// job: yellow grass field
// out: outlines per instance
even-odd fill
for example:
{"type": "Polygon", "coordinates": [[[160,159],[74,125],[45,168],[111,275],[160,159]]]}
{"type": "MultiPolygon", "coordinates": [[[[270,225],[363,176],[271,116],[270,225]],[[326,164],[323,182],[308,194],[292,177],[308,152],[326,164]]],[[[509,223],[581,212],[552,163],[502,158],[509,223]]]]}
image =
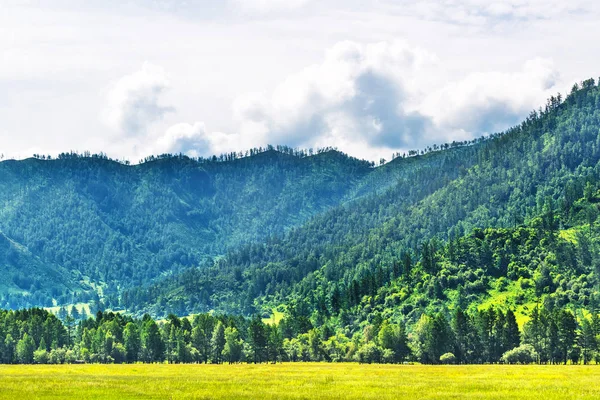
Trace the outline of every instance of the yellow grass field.
{"type": "Polygon", "coordinates": [[[306,363],[271,365],[58,365],[0,366],[0,398],[21,400],[46,398],[65,399],[250,399],[504,399],[600,399],[600,366],[457,366],[375,365],[306,363]]]}

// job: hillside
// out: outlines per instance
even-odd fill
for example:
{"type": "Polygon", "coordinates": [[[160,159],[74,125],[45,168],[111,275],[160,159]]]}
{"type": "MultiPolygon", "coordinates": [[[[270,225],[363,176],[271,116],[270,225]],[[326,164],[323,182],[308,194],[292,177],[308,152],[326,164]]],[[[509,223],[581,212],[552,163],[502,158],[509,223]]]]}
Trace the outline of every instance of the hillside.
{"type": "Polygon", "coordinates": [[[254,300],[264,294],[266,288],[275,291],[278,284],[296,283],[322,265],[323,257],[333,257],[337,252],[360,244],[364,234],[401,213],[412,204],[421,200],[456,178],[475,162],[477,145],[460,147],[444,152],[436,152],[408,159],[397,159],[367,175],[357,186],[356,192],[363,192],[362,196],[349,199],[339,206],[316,215],[301,226],[290,230],[287,234],[273,237],[266,242],[257,241],[230,250],[225,257],[216,259],[211,267],[193,268],[163,280],[149,287],[126,290],[118,304],[131,311],[148,310],[157,315],[173,312],[180,314],[199,311],[207,311],[213,308],[230,312],[238,311],[249,314],[255,311],[254,300]],[[144,304],[154,302],[157,307],[145,308],[144,304]],[[338,247],[328,247],[335,243],[338,247]],[[414,185],[416,181],[424,184],[414,185]]]}
{"type": "MultiPolygon", "coordinates": [[[[299,318],[311,321],[311,325],[360,330],[369,321],[389,317],[399,322],[416,323],[422,315],[442,311],[448,313],[458,306],[474,309],[491,305],[531,308],[532,304],[548,302],[579,309],[590,307],[598,284],[598,264],[596,217],[598,209],[594,194],[600,186],[600,90],[591,79],[575,87],[567,99],[551,98],[544,109],[531,114],[521,125],[470,146],[433,152],[424,157],[394,160],[386,168],[406,168],[385,190],[369,190],[369,195],[317,215],[305,224],[265,243],[256,243],[232,250],[211,267],[190,270],[149,287],[127,291],[120,303],[132,312],[151,311],[155,314],[174,312],[182,314],[213,309],[234,313],[269,313],[270,308],[279,308],[293,320],[299,318]],[[457,245],[462,253],[459,258],[453,253],[457,245]]],[[[374,173],[367,178],[376,181],[374,173]]]]}
{"type": "Polygon", "coordinates": [[[314,215],[341,203],[360,180],[372,171],[370,163],[353,159],[333,150],[309,156],[300,156],[267,149],[245,158],[226,161],[194,160],[177,156],[163,156],[131,167],[99,156],[62,155],[54,160],[32,159],[0,162],[0,230],[21,246],[40,264],[57,271],[69,271],[50,289],[38,288],[35,298],[21,296],[26,290],[10,280],[12,275],[25,273],[20,262],[4,254],[6,274],[3,284],[7,289],[0,293],[0,304],[9,308],[57,303],[84,302],[116,294],[124,287],[151,283],[155,278],[199,265],[235,246],[282,233],[288,228],[299,225],[314,215]]]}
{"type": "Polygon", "coordinates": [[[0,291],[5,294],[13,294],[24,297],[26,303],[38,304],[46,301],[45,294],[56,295],[65,291],[71,292],[89,289],[80,275],[79,277],[76,271],[70,271],[58,265],[45,263],[35,256],[24,246],[8,237],[0,231],[0,276],[4,277],[0,283],[0,291]]]}
{"type": "Polygon", "coordinates": [[[341,330],[349,336],[387,320],[413,327],[425,316],[440,313],[450,318],[458,309],[474,314],[491,306],[514,311],[521,327],[536,304],[571,308],[581,313],[596,307],[599,259],[597,222],[600,182],[600,88],[591,79],[575,87],[565,99],[552,97],[543,109],[533,112],[521,125],[482,140],[434,147],[410,157],[399,157],[379,168],[333,150],[305,153],[284,148],[252,150],[247,155],[195,160],[180,156],[153,157],[133,167],[98,156],[63,155],[57,160],[32,159],[0,162],[0,229],[8,246],[1,247],[4,273],[0,303],[9,308],[93,302],[93,308],[121,309],[136,316],[148,313],[158,317],[216,311],[239,315],[261,314],[267,318],[275,308],[283,316],[282,327],[291,338],[317,326],[323,335],[341,330]],[[30,271],[49,279],[26,279],[30,271]]]}

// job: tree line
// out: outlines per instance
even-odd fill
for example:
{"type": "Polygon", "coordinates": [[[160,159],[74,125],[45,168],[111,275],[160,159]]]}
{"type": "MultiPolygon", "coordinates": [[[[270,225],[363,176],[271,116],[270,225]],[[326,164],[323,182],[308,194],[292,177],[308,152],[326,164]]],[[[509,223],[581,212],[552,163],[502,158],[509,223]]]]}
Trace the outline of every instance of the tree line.
{"type": "Polygon", "coordinates": [[[550,309],[537,305],[529,313],[528,320],[520,331],[514,311],[492,308],[468,312],[458,309],[450,313],[423,314],[417,323],[407,328],[403,324],[381,319],[372,321],[350,337],[342,330],[332,331],[325,326],[313,327],[310,321],[287,314],[278,324],[267,324],[258,315],[251,318],[222,315],[200,314],[186,319],[172,315],[158,322],[147,315],[140,319],[117,313],[100,311],[93,317],[77,320],[69,313],[62,320],[48,311],[36,308],[25,310],[0,312],[0,362],[10,364],[114,363],[155,362],[182,363],[248,363],[316,361],[336,362],[387,363],[418,362],[428,364],[450,363],[463,364],[496,363],[516,363],[587,364],[600,361],[600,319],[597,312],[576,314],[565,308],[550,309]]]}

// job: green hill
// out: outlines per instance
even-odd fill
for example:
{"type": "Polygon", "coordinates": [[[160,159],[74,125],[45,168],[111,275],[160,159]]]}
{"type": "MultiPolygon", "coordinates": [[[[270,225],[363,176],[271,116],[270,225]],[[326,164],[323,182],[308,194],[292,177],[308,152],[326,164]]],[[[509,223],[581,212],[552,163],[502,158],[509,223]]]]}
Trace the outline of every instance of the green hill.
{"type": "MultiPolygon", "coordinates": [[[[58,265],[69,271],[51,293],[44,292],[24,303],[21,297],[10,291],[0,292],[0,304],[9,307],[98,300],[98,294],[116,297],[123,288],[151,283],[155,278],[197,266],[241,244],[281,234],[291,227],[299,225],[314,215],[342,203],[359,181],[372,171],[371,164],[331,150],[308,156],[282,148],[281,152],[269,148],[254,151],[246,158],[229,157],[220,159],[194,160],[179,156],[153,157],[138,165],[130,166],[110,160],[101,155],[62,154],[58,159],[33,159],[0,162],[0,229],[30,252],[39,263],[58,270],[58,265]],[[78,284],[82,276],[97,290],[81,290],[78,284]]],[[[19,263],[6,262],[7,277],[23,272],[19,263]]]]}
{"type": "Polygon", "coordinates": [[[285,310],[289,318],[305,318],[315,325],[357,329],[369,321],[389,316],[404,322],[416,322],[424,313],[448,312],[458,306],[471,308],[498,303],[523,308],[539,302],[557,302],[560,306],[587,307],[593,303],[598,280],[596,267],[599,263],[595,225],[598,208],[593,194],[600,186],[600,90],[591,79],[576,87],[566,99],[551,98],[544,109],[533,113],[520,125],[500,134],[460,147],[433,151],[423,156],[399,159],[373,171],[355,187],[354,193],[363,193],[360,197],[314,216],[304,224],[266,242],[257,242],[231,250],[211,267],[191,269],[150,286],[126,291],[120,303],[132,312],[152,311],[155,315],[173,312],[182,314],[213,309],[234,313],[268,313],[274,307],[285,310]],[[466,258],[456,258],[451,249],[457,245],[466,258]],[[588,233],[584,241],[579,240],[583,231],[588,233]]]}
{"type": "Polygon", "coordinates": [[[33,159],[0,163],[0,227],[12,250],[2,257],[4,270],[0,302],[4,307],[88,303],[141,315],[147,312],[160,318],[171,313],[185,315],[213,310],[235,314],[262,314],[267,319],[274,308],[292,337],[316,326],[328,334],[340,329],[350,334],[387,319],[411,326],[427,315],[450,315],[458,310],[513,309],[521,326],[535,304],[586,310],[596,307],[599,258],[597,221],[600,183],[600,88],[590,79],[575,87],[565,99],[552,97],[544,107],[510,130],[469,142],[435,146],[377,167],[330,149],[313,153],[278,147],[202,159],[168,155],[152,157],[133,167],[101,156],[65,154],[54,160],[33,159]],[[32,279],[24,264],[38,275],[49,278],[32,279]]]}

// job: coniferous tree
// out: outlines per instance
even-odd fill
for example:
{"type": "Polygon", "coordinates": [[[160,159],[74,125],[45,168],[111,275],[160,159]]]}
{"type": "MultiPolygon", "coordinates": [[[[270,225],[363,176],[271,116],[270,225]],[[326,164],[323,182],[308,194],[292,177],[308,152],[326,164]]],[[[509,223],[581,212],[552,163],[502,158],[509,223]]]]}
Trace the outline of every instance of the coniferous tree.
{"type": "MultiPolygon", "coordinates": [[[[530,320],[525,324],[524,329],[523,343],[528,344],[533,346],[537,355],[539,355],[546,350],[544,345],[544,341],[546,334],[544,325],[542,323],[539,306],[536,306],[532,311],[530,315],[530,320]]],[[[539,358],[537,361],[539,362],[539,358]]]]}
{"type": "Polygon", "coordinates": [[[579,346],[581,349],[583,361],[584,364],[589,364],[591,360],[595,359],[595,354],[597,351],[597,339],[591,322],[587,318],[583,317],[581,320],[581,333],[579,337],[579,346]]]}
{"type": "Polygon", "coordinates": [[[250,346],[252,355],[251,355],[253,363],[258,363],[264,361],[265,357],[265,352],[267,344],[267,335],[264,323],[262,321],[259,316],[255,315],[251,320],[248,329],[248,342],[250,346]]]}
{"type": "Polygon", "coordinates": [[[461,364],[470,361],[469,352],[469,337],[472,330],[471,326],[470,326],[468,317],[459,306],[455,312],[452,321],[452,328],[455,339],[453,353],[456,358],[456,363],[461,364]]]}
{"type": "Polygon", "coordinates": [[[520,333],[519,329],[514,312],[509,308],[506,313],[506,323],[505,327],[504,334],[505,351],[515,348],[519,346],[521,342],[520,333]]]}
{"type": "Polygon", "coordinates": [[[158,326],[152,319],[148,319],[143,323],[142,328],[141,337],[142,347],[145,353],[146,361],[153,362],[161,361],[164,354],[164,345],[158,326]]]}
{"type": "Polygon", "coordinates": [[[212,337],[211,342],[212,347],[213,351],[213,355],[212,358],[213,362],[218,364],[222,362],[222,354],[226,343],[225,336],[225,329],[223,324],[220,320],[215,327],[212,337]]]}
{"type": "Polygon", "coordinates": [[[576,341],[576,335],[577,323],[574,315],[570,311],[564,310],[560,310],[557,315],[558,335],[558,346],[560,350],[561,360],[565,365],[570,358],[576,341]]]}
{"type": "Polygon", "coordinates": [[[12,364],[14,362],[15,358],[15,349],[16,343],[11,334],[10,333],[6,335],[6,337],[4,343],[3,362],[8,364],[12,364]]]}
{"type": "Polygon", "coordinates": [[[212,349],[211,348],[211,344],[212,334],[214,330],[214,321],[211,315],[201,314],[194,318],[192,333],[192,341],[195,347],[198,351],[201,362],[207,363],[211,356],[212,349]]]}
{"type": "Polygon", "coordinates": [[[267,358],[274,363],[281,360],[281,356],[283,352],[283,336],[278,326],[267,326],[268,331],[267,352],[268,355],[267,358]]]}
{"type": "Polygon", "coordinates": [[[129,322],[125,327],[123,334],[126,357],[127,362],[136,362],[139,356],[141,348],[141,339],[139,331],[137,326],[134,322],[129,322]]]}

